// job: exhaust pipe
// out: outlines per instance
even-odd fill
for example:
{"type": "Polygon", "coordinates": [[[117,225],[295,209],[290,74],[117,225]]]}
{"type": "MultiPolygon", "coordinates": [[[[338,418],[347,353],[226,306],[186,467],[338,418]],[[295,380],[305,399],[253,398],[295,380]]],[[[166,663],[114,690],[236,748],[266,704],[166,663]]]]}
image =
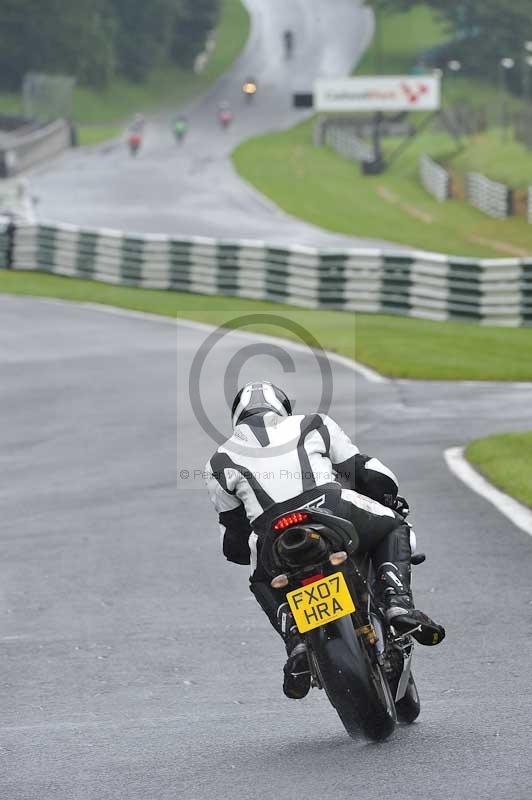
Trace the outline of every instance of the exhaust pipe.
{"type": "Polygon", "coordinates": [[[325,559],[327,555],[327,546],[320,534],[315,531],[299,527],[295,527],[286,531],[277,539],[276,546],[277,552],[281,561],[292,566],[297,566],[314,563],[325,559]]]}

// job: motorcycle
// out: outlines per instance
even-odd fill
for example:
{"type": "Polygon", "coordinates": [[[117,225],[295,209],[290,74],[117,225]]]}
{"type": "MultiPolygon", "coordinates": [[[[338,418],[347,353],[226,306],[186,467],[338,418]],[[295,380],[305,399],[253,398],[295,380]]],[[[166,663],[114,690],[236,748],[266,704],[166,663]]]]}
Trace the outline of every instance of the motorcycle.
{"type": "Polygon", "coordinates": [[[181,120],[177,120],[174,126],[174,135],[177,143],[182,144],[187,134],[188,130],[188,125],[185,120],[179,119],[181,120]]]}
{"type": "Polygon", "coordinates": [[[233,116],[232,112],[228,109],[220,109],[218,113],[218,118],[220,125],[223,129],[227,129],[233,121],[233,116]]]}
{"type": "MultiPolygon", "coordinates": [[[[262,562],[271,579],[272,587],[284,591],[297,627],[307,647],[312,686],[324,690],[349,735],[355,737],[361,731],[369,740],[382,741],[393,733],[397,722],[412,723],[420,714],[420,702],[411,668],[414,646],[411,632],[400,635],[385,621],[375,584],[375,579],[368,554],[357,553],[358,538],[353,524],[333,513],[340,491],[340,487],[326,487],[321,496],[304,507],[288,511],[272,520],[262,532],[258,531],[262,562]]],[[[421,554],[412,557],[412,563],[422,563],[426,558],[421,554]]]]}
{"type": "Polygon", "coordinates": [[[285,53],[285,57],[288,61],[292,57],[294,48],[294,36],[292,31],[288,30],[284,32],[283,37],[285,53]]]}
{"type": "Polygon", "coordinates": [[[140,148],[142,141],[142,136],[138,133],[131,133],[128,138],[128,145],[131,156],[136,156],[140,148]]]}
{"type": "Polygon", "coordinates": [[[243,83],[242,89],[245,98],[248,103],[252,101],[257,92],[258,87],[257,86],[256,81],[250,78],[243,83]]]}

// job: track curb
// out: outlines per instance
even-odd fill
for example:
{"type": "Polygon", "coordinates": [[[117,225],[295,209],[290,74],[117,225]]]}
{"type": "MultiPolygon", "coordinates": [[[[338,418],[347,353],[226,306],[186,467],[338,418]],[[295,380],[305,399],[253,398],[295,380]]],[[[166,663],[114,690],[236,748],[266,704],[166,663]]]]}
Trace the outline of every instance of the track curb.
{"type": "Polygon", "coordinates": [[[532,537],[532,510],[507,494],[498,489],[476,470],[467,460],[464,455],[465,447],[453,447],[444,451],[444,457],[450,471],[470,489],[496,507],[499,512],[505,516],[518,528],[532,537]]]}

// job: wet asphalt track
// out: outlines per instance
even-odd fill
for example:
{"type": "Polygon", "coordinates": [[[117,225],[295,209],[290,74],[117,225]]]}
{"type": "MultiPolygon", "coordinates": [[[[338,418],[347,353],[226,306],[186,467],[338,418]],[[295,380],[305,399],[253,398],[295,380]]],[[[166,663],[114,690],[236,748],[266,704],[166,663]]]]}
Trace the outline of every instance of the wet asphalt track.
{"type": "MultiPolygon", "coordinates": [[[[0,548],[2,717],[0,727],[1,795],[8,800],[191,800],[318,797],[338,799],[530,800],[531,762],[532,660],[532,541],[446,471],[442,450],[492,431],[531,427],[532,387],[403,382],[374,384],[333,363],[333,414],[364,448],[383,457],[402,477],[402,488],[415,509],[414,520],[428,562],[414,573],[418,603],[446,623],[449,637],[438,650],[417,649],[415,670],[424,708],[419,722],[381,746],[349,739],[321,692],[297,704],[284,699],[280,690],[283,648],[247,590],[247,569],[226,564],[219,555],[217,526],[200,479],[177,479],[175,471],[201,469],[214,446],[195,419],[188,396],[189,364],[207,333],[187,325],[173,326],[45,300],[0,297],[1,508],[0,548]]],[[[257,356],[242,370],[242,380],[264,370],[298,396],[299,408],[313,409],[319,394],[313,355],[293,352],[296,373],[283,375],[270,356],[257,356]]],[[[222,379],[232,357],[247,341],[232,333],[212,352],[201,387],[208,415],[222,430],[228,430],[222,379]]]]}
{"type": "MultiPolygon", "coordinates": [[[[204,99],[190,107],[190,133],[182,148],[175,145],[171,128],[172,109],[147,124],[144,146],[137,159],[130,159],[124,143],[71,152],[36,172],[31,178],[31,192],[38,200],[36,210],[40,219],[139,232],[210,236],[218,238],[253,238],[273,243],[330,246],[375,244],[375,240],[352,238],[329,233],[285,215],[267,199],[238,177],[228,157],[237,144],[261,132],[291,127],[307,113],[290,107],[293,91],[311,91],[315,77],[347,76],[371,39],[373,24],[370,13],[354,0],[244,0],[252,15],[252,30],[248,45],[233,69],[216,84],[204,99]],[[230,130],[221,132],[216,116],[218,104],[223,100],[230,102],[236,118],[230,130]],[[288,26],[297,32],[295,55],[290,61],[285,61],[281,35],[288,26]],[[246,104],[241,91],[242,82],[251,75],[258,81],[259,91],[251,106],[246,104]]],[[[355,170],[355,164],[345,168],[355,170]]]]}
{"type": "MultiPolygon", "coordinates": [[[[415,671],[424,706],[420,721],[381,746],[350,740],[323,695],[316,692],[299,704],[284,699],[280,690],[283,649],[247,589],[246,569],[226,564],[219,555],[217,528],[200,478],[178,479],[180,471],[200,469],[215,446],[195,420],[188,392],[190,364],[206,333],[188,325],[173,326],[49,301],[1,297],[0,306],[1,509],[0,552],[1,797],[10,800],[253,800],[307,797],[418,800],[531,800],[532,632],[532,540],[448,473],[442,450],[493,431],[531,428],[532,387],[403,382],[372,384],[335,364],[331,412],[363,448],[379,455],[399,473],[428,562],[414,572],[418,604],[445,622],[449,637],[438,650],[417,649],[415,671]]],[[[236,178],[226,158],[236,143],[257,131],[293,124],[287,90],[305,88],[312,73],[346,74],[370,32],[370,21],[347,0],[322,1],[247,0],[255,15],[252,41],[240,64],[192,114],[193,133],[181,153],[176,150],[163,123],[152,125],[140,160],[131,163],[121,150],[70,154],[31,178],[42,217],[89,225],[327,245],[342,240],[284,216],[236,178]],[[287,71],[279,49],[280,33],[291,13],[307,31],[304,48],[287,71]],[[225,139],[217,132],[212,109],[224,97],[237,106],[237,122],[225,139]],[[262,85],[254,108],[239,108],[238,86],[251,67],[262,85]]],[[[299,408],[314,410],[320,393],[313,356],[293,352],[296,372],[281,376],[270,356],[256,357],[241,378],[268,373],[300,398],[299,408]]],[[[228,335],[207,365],[201,389],[210,419],[227,432],[223,377],[233,357],[248,340],[228,335]]]]}

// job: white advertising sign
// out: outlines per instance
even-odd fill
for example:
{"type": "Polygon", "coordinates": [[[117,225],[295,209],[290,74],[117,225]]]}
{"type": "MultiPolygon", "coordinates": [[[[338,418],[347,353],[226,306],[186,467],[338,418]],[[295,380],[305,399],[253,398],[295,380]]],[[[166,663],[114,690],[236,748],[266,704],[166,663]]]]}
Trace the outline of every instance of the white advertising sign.
{"type": "Polygon", "coordinates": [[[369,76],[341,79],[320,79],[315,83],[314,106],[317,111],[329,112],[376,111],[423,111],[438,110],[441,105],[441,84],[439,76],[383,76],[373,77],[369,76]]]}

